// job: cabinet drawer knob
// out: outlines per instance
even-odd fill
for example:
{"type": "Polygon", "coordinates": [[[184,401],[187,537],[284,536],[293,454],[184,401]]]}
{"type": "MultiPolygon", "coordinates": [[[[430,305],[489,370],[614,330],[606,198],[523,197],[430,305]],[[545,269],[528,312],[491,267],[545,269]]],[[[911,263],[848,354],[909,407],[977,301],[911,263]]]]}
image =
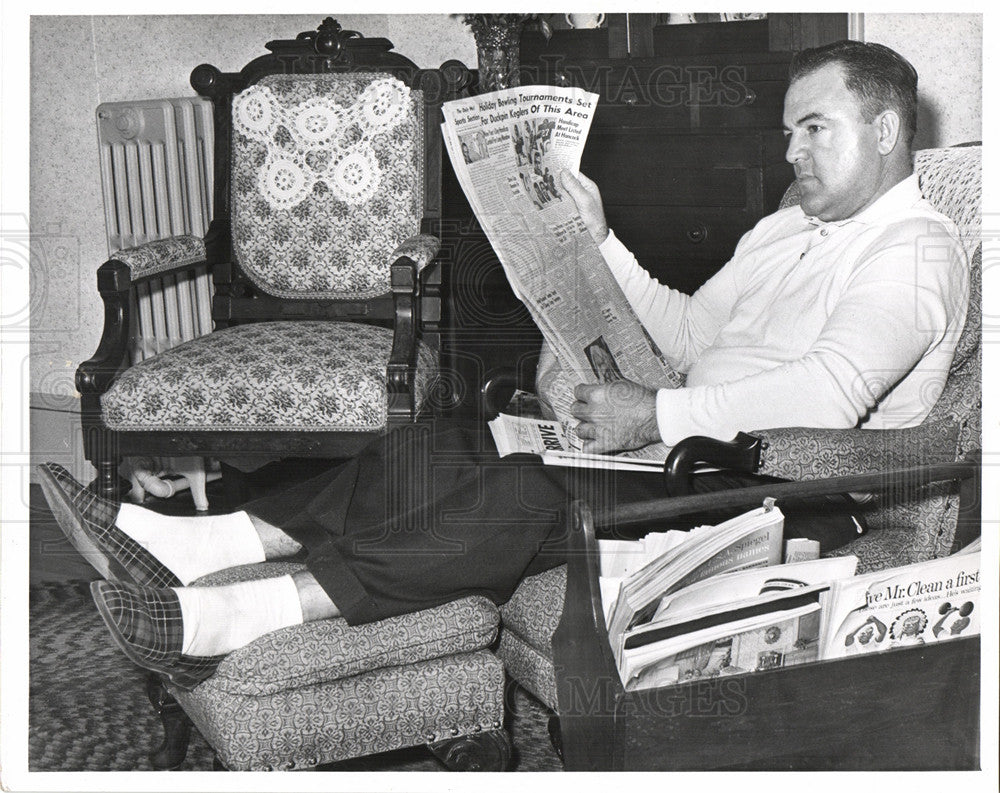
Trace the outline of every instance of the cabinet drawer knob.
{"type": "Polygon", "coordinates": [[[638,102],[638,98],[634,95],[629,95],[624,98],[625,105],[630,106],[636,106],[638,102]]]}
{"type": "Polygon", "coordinates": [[[708,228],[703,224],[695,224],[688,228],[686,232],[686,236],[689,242],[693,244],[699,244],[705,241],[708,236],[708,228]]]}
{"type": "Polygon", "coordinates": [[[746,105],[750,105],[754,104],[757,98],[757,93],[751,88],[747,87],[745,90],[744,102],[746,105]]]}
{"type": "Polygon", "coordinates": [[[569,75],[566,72],[560,71],[555,74],[555,80],[554,78],[555,85],[562,87],[568,87],[572,85],[572,81],[569,75]]]}

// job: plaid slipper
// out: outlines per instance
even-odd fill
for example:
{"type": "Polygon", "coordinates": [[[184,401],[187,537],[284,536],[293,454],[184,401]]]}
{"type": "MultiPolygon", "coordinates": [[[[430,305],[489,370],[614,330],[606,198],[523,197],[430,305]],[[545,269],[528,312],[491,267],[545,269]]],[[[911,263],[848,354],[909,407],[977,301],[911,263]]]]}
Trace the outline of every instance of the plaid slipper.
{"type": "Polygon", "coordinates": [[[182,582],[166,567],[134,540],[115,526],[120,504],[96,494],[76,481],[66,469],[53,462],[38,466],[43,492],[54,516],[64,534],[77,551],[106,579],[143,586],[164,587],[181,586],[182,582]]]}
{"type": "Polygon", "coordinates": [[[202,657],[184,655],[181,651],[183,644],[183,619],[177,594],[172,589],[156,589],[94,580],[90,588],[97,607],[115,642],[130,660],[141,667],[168,677],[171,683],[185,689],[193,688],[213,674],[224,656],[202,657]]]}

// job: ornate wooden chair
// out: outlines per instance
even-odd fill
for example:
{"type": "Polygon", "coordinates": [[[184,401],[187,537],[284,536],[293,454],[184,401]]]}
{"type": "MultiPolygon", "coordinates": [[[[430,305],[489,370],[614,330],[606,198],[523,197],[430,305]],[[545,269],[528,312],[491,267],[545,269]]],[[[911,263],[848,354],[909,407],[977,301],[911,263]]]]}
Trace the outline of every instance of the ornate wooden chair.
{"type": "MultiPolygon", "coordinates": [[[[665,492],[676,497],[689,493],[689,473],[696,462],[795,480],[809,480],[976,459],[981,447],[981,236],[980,229],[981,147],[977,145],[917,151],[914,162],[925,198],[957,224],[970,261],[970,300],[967,318],[943,393],[924,423],[912,429],[886,431],[791,429],[756,431],[726,443],[704,438],[686,439],[675,447],[665,467],[665,492]]],[[[859,555],[859,572],[910,563],[948,554],[974,523],[979,501],[966,491],[964,502],[969,512],[960,515],[961,486],[972,487],[973,479],[915,484],[871,504],[866,515],[871,531],[837,552],[859,555]]],[[[552,638],[562,616],[566,590],[566,567],[559,567],[524,580],[509,601],[501,607],[502,628],[498,652],[509,675],[553,710],[558,711],[552,638]]],[[[487,382],[483,389],[485,414],[495,414],[519,376],[503,372],[487,382]]],[[[798,202],[794,184],[783,199],[782,207],[798,202]]]]}
{"type": "Polygon", "coordinates": [[[98,269],[98,287],[104,303],[105,325],[97,353],[77,369],[87,458],[95,465],[103,494],[116,494],[119,457],[206,455],[252,464],[284,456],[339,458],[352,455],[389,424],[411,422],[427,407],[438,364],[441,268],[438,237],[441,174],[440,103],[464,90],[472,75],[456,60],[436,69],[419,69],[383,38],[365,38],[327,18],[318,30],[266,44],[268,51],[234,74],[203,64],[192,71],[191,85],[214,103],[214,216],[206,237],[178,236],[120,251],[98,269]],[[214,331],[128,368],[126,354],[132,322],[129,294],[147,278],[208,265],[215,281],[214,331]]]}

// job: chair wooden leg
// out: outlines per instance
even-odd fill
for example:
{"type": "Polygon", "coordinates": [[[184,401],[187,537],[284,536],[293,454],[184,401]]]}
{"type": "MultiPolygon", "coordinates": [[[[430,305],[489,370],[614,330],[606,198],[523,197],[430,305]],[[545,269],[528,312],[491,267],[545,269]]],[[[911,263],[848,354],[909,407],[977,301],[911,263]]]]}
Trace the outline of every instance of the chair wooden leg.
{"type": "Polygon", "coordinates": [[[167,690],[161,677],[152,672],[147,679],[146,691],[150,701],[160,718],[164,729],[164,738],[159,747],[150,753],[149,758],[154,770],[174,770],[182,764],[185,758],[190,738],[192,723],[177,701],[167,690]]]}
{"type": "Polygon", "coordinates": [[[510,737],[503,728],[469,735],[427,745],[430,750],[450,771],[503,771],[509,769],[512,754],[510,737]]]}
{"type": "Polygon", "coordinates": [[[121,486],[118,473],[119,465],[117,458],[112,460],[101,460],[94,464],[97,470],[97,477],[92,485],[100,496],[116,501],[121,499],[121,486]]]}

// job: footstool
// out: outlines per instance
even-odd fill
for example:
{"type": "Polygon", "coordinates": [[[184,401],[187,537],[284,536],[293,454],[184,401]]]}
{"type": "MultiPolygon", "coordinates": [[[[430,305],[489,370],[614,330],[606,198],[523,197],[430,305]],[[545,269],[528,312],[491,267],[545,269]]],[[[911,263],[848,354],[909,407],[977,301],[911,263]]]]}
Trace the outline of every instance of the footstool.
{"type": "MultiPolygon", "coordinates": [[[[503,728],[504,671],[501,662],[489,649],[497,634],[500,614],[488,599],[473,596],[411,614],[353,627],[340,618],[307,623],[272,632],[225,657],[214,675],[189,691],[168,684],[165,688],[216,753],[220,765],[229,770],[299,769],[425,743],[447,767],[459,770],[504,770],[510,759],[510,740],[503,728]]],[[[202,586],[289,574],[300,568],[287,562],[250,565],[212,574],[194,583],[202,586]]]]}

